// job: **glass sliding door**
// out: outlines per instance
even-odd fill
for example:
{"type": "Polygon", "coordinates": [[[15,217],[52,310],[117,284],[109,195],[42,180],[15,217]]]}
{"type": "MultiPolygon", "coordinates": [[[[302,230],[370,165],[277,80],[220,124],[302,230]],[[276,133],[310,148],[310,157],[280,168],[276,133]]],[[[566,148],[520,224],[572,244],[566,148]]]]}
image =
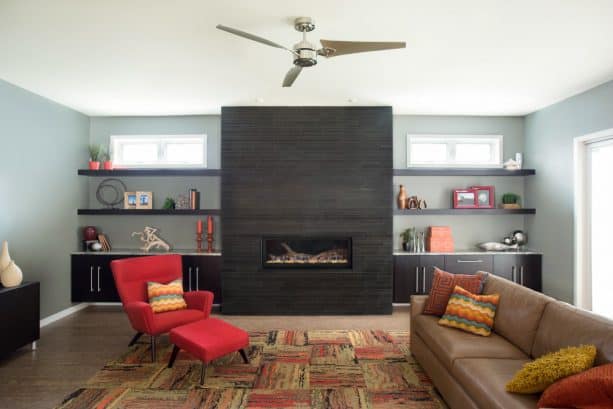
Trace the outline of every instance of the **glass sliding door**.
{"type": "Polygon", "coordinates": [[[585,278],[590,289],[592,311],[606,317],[613,318],[613,138],[608,140],[592,143],[587,146],[587,209],[588,267],[589,271],[585,278]]]}

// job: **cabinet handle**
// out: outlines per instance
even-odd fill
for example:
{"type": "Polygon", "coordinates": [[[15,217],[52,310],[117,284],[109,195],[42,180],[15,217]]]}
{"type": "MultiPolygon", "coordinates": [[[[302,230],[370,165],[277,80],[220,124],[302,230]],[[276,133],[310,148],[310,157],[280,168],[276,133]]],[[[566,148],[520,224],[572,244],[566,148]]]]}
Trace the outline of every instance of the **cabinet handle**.
{"type": "Polygon", "coordinates": [[[483,260],[466,260],[458,259],[457,262],[460,263],[483,263],[483,260]]]}
{"type": "Polygon", "coordinates": [[[420,293],[419,288],[419,268],[417,265],[415,268],[416,286],[416,293],[418,294],[420,293]]]}
{"type": "Polygon", "coordinates": [[[196,290],[199,290],[199,267],[197,267],[195,268],[196,278],[196,290]]]}
{"type": "Polygon", "coordinates": [[[512,281],[515,282],[517,282],[516,277],[516,266],[513,265],[511,268],[512,277],[512,281]]]}
{"type": "Polygon", "coordinates": [[[90,292],[91,292],[95,291],[93,289],[93,266],[90,266],[90,292]]]}
{"type": "Polygon", "coordinates": [[[100,271],[101,267],[99,265],[97,268],[97,291],[99,292],[101,291],[100,282],[100,271]]]}
{"type": "Polygon", "coordinates": [[[191,278],[192,272],[192,267],[189,267],[188,269],[189,285],[189,291],[192,291],[192,276],[191,278]]]}
{"type": "Polygon", "coordinates": [[[524,265],[520,266],[520,283],[523,287],[525,285],[524,282],[524,265]]]}
{"type": "Polygon", "coordinates": [[[422,276],[423,292],[426,293],[426,267],[422,267],[422,276]]]}

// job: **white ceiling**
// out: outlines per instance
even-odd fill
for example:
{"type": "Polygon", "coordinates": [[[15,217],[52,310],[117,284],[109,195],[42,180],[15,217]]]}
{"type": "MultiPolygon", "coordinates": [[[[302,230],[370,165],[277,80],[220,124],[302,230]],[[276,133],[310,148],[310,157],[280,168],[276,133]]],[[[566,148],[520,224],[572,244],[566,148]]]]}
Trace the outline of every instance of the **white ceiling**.
{"type": "Polygon", "coordinates": [[[406,0],[388,1],[276,0],[214,1],[192,0],[0,0],[0,78],[90,115],[160,115],[218,113],[222,105],[318,105],[379,104],[392,105],[396,114],[454,114],[523,115],[613,78],[613,0],[406,0]],[[291,47],[301,36],[293,28],[292,17],[313,16],[318,28],[308,36],[314,43],[320,38],[338,40],[407,41],[406,49],[320,59],[316,67],[305,69],[292,88],[281,88],[281,81],[291,65],[290,53],[236,37],[214,28],[219,23],[247,31],[291,47]]]}

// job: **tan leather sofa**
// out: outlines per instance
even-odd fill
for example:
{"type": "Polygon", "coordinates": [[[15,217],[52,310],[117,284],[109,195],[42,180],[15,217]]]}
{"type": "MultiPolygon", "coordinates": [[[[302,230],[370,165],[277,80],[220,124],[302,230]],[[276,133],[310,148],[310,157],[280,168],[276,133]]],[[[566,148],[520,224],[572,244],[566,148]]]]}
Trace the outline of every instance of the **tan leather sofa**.
{"type": "Polygon", "coordinates": [[[521,367],[526,362],[564,347],[585,344],[595,344],[598,350],[596,365],[613,361],[613,321],[604,318],[561,302],[497,276],[489,275],[484,288],[484,294],[500,293],[500,301],[495,318],[494,333],[487,338],[438,325],[438,317],[422,314],[427,296],[411,296],[411,350],[416,360],[431,377],[435,386],[451,409],[462,409],[535,408],[539,396],[511,394],[505,391],[505,385],[521,367]]]}

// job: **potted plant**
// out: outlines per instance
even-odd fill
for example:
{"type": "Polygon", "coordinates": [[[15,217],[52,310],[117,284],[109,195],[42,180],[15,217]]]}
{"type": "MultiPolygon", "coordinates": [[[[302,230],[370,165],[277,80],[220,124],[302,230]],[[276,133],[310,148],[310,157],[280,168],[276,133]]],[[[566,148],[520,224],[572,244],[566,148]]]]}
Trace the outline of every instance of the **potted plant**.
{"type": "Polygon", "coordinates": [[[402,240],[402,247],[404,251],[411,251],[412,243],[414,241],[415,233],[415,229],[413,226],[412,228],[408,228],[403,231],[400,235],[402,240]]]}
{"type": "Polygon", "coordinates": [[[100,167],[100,154],[102,149],[100,145],[92,144],[90,144],[88,149],[89,151],[89,169],[92,170],[98,170],[100,167]]]}
{"type": "Polygon", "coordinates": [[[113,168],[113,163],[110,157],[110,155],[109,151],[103,148],[101,148],[100,158],[103,162],[103,169],[106,170],[112,170],[113,168]]]}
{"type": "Polygon", "coordinates": [[[520,204],[520,196],[514,193],[505,193],[502,197],[502,207],[505,209],[518,209],[521,207],[520,204]]]}

